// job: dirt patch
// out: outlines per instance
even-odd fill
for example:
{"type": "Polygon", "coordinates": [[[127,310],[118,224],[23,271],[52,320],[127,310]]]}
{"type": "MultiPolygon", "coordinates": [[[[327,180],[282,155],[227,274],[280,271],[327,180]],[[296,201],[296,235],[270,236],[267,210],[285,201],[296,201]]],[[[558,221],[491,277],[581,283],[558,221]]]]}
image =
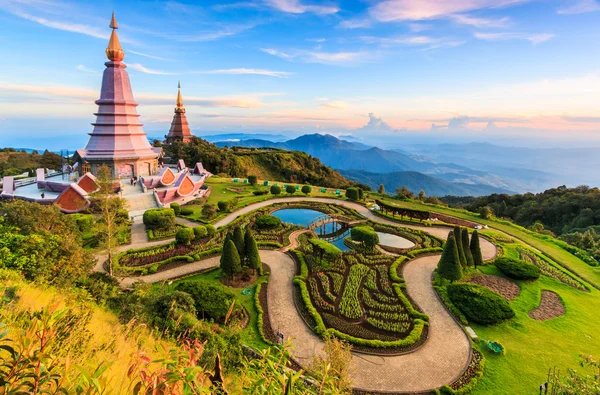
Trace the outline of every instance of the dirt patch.
{"type": "Polygon", "coordinates": [[[468,280],[469,283],[471,283],[483,286],[497,293],[509,301],[511,301],[518,297],[520,293],[520,289],[518,285],[511,281],[501,277],[493,275],[475,275],[468,280]]]}
{"type": "Polygon", "coordinates": [[[550,291],[542,291],[541,297],[540,304],[537,308],[529,312],[530,317],[536,320],[543,321],[562,316],[565,314],[566,310],[564,305],[558,294],[550,291]]]}

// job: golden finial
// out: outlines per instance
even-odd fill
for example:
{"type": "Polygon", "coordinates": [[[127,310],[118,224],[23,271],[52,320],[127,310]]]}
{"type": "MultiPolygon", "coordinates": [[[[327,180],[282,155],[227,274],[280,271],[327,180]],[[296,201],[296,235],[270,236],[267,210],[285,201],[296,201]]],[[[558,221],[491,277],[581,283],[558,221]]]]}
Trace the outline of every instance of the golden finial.
{"type": "Polygon", "coordinates": [[[114,12],[113,11],[110,26],[113,29],[110,38],[108,46],[105,52],[109,60],[114,61],[122,61],[124,58],[124,52],[121,47],[118,37],[116,33],[116,29],[118,29],[118,24],[117,24],[114,12]]]}
{"type": "Polygon", "coordinates": [[[181,110],[185,111],[183,107],[183,101],[181,93],[180,83],[178,80],[178,92],[176,102],[176,110],[181,110]]]}

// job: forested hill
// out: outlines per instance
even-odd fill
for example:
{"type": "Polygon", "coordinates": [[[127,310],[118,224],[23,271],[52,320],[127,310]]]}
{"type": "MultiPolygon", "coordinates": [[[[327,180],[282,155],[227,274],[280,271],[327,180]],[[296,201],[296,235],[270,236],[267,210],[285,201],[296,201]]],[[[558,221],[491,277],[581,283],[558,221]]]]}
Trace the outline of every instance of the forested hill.
{"type": "Polygon", "coordinates": [[[61,157],[57,154],[46,150],[43,154],[40,154],[34,150],[30,154],[24,150],[18,150],[11,148],[2,148],[0,151],[0,176],[17,176],[27,171],[32,176],[36,168],[60,169],[61,163],[61,157]]]}
{"type": "Polygon", "coordinates": [[[569,243],[586,250],[596,257],[600,257],[600,189],[583,186],[572,188],[563,186],[535,194],[530,193],[513,195],[500,194],[478,197],[458,197],[450,196],[440,199],[452,207],[458,207],[465,208],[470,211],[479,212],[485,207],[489,207],[496,216],[509,218],[519,224],[541,233],[546,233],[550,231],[569,243]]]}
{"type": "Polygon", "coordinates": [[[338,172],[327,166],[323,165],[319,159],[299,151],[290,151],[266,148],[221,148],[200,138],[195,138],[189,143],[181,143],[177,142],[169,146],[164,146],[165,155],[174,159],[180,158],[185,160],[186,165],[191,166],[197,162],[202,162],[205,168],[215,174],[220,174],[233,177],[246,177],[250,175],[255,175],[260,179],[286,181],[294,183],[304,183],[335,188],[347,187],[356,183],[346,179],[338,172]]]}

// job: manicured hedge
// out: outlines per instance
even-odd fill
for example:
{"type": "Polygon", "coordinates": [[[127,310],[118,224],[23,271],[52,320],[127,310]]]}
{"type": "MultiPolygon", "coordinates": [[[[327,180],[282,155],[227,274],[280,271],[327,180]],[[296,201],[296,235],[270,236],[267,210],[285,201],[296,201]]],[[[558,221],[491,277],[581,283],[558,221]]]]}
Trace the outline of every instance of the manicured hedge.
{"type": "Polygon", "coordinates": [[[180,209],[180,215],[185,216],[193,215],[194,214],[194,210],[192,208],[188,207],[185,207],[180,209]]]}
{"type": "Polygon", "coordinates": [[[174,210],[170,208],[156,208],[145,211],[143,215],[143,222],[146,227],[150,229],[167,229],[173,227],[176,223],[174,210]]]}
{"type": "Polygon", "coordinates": [[[532,264],[506,257],[495,259],[494,263],[497,268],[509,277],[516,279],[526,280],[530,280],[539,278],[541,271],[538,267],[532,264]]]}
{"type": "Polygon", "coordinates": [[[92,214],[72,214],[72,216],[75,220],[80,232],[85,233],[90,231],[91,230],[94,223],[94,218],[92,214]]]}
{"type": "Polygon", "coordinates": [[[197,313],[199,319],[211,318],[219,322],[223,322],[235,297],[231,291],[219,284],[200,280],[188,281],[181,282],[176,285],[176,290],[184,292],[190,295],[194,300],[197,313]]]}
{"type": "Polygon", "coordinates": [[[496,293],[484,287],[475,284],[455,283],[447,286],[448,296],[454,305],[463,312],[468,319],[480,324],[487,325],[494,324],[507,319],[513,318],[516,315],[506,300],[496,293]]]}
{"type": "Polygon", "coordinates": [[[175,235],[176,242],[179,244],[184,244],[189,245],[191,242],[195,237],[195,233],[193,229],[188,227],[178,229],[175,235]]]}
{"type": "Polygon", "coordinates": [[[258,217],[257,215],[255,222],[256,226],[260,229],[267,229],[274,228],[280,225],[281,221],[279,217],[268,215],[259,215],[258,217]]]}
{"type": "Polygon", "coordinates": [[[264,324],[264,320],[263,315],[264,315],[264,311],[260,302],[260,294],[262,285],[267,283],[260,282],[256,284],[254,292],[254,302],[255,308],[257,312],[257,325],[259,334],[262,340],[266,343],[270,345],[274,345],[265,335],[263,328],[264,324]]]}
{"type": "Polygon", "coordinates": [[[424,248],[410,251],[406,254],[411,258],[414,258],[420,255],[431,254],[435,254],[439,253],[443,251],[443,248],[439,247],[432,247],[430,248],[424,248]]]}
{"type": "Polygon", "coordinates": [[[398,272],[398,267],[408,259],[408,257],[404,256],[399,256],[392,264],[390,267],[390,278],[392,282],[399,283],[403,283],[405,282],[403,278],[399,277],[398,272]]]}
{"type": "Polygon", "coordinates": [[[170,208],[174,210],[175,215],[180,215],[181,209],[180,204],[178,203],[171,203],[170,206],[170,208]]]}
{"type": "Polygon", "coordinates": [[[402,290],[402,286],[399,284],[393,284],[393,287],[398,297],[402,303],[405,307],[408,313],[411,317],[415,318],[415,321],[420,320],[427,322],[429,321],[429,317],[427,315],[416,310],[412,304],[405,295],[402,290]]]}
{"type": "Polygon", "coordinates": [[[265,195],[269,193],[269,191],[267,190],[256,190],[258,191],[253,191],[253,195],[258,196],[265,195]]]}
{"type": "Polygon", "coordinates": [[[207,228],[205,226],[201,226],[201,225],[193,228],[194,236],[195,234],[195,239],[200,239],[206,237],[208,234],[207,228]]]}

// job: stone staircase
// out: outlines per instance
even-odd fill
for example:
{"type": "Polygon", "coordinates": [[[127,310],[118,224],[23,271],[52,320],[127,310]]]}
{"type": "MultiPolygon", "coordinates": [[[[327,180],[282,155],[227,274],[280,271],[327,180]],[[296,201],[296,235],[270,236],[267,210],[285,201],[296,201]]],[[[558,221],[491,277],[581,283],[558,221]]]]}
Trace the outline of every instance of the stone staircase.
{"type": "Polygon", "coordinates": [[[159,207],[152,191],[144,193],[140,193],[133,195],[123,196],[127,201],[127,208],[131,216],[136,216],[141,215],[147,210],[159,207]]]}

